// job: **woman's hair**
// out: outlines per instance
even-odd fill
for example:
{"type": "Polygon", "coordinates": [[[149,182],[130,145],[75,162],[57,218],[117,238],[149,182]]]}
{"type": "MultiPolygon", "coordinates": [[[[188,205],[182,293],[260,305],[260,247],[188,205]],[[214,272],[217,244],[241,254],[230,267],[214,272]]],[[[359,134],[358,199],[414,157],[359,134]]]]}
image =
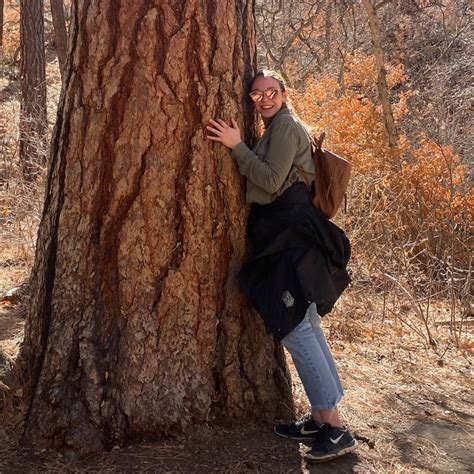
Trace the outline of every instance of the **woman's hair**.
{"type": "Polygon", "coordinates": [[[259,69],[251,79],[248,84],[248,91],[246,92],[250,93],[253,82],[259,77],[271,77],[277,81],[279,83],[281,91],[286,91],[287,89],[286,84],[282,76],[277,72],[273,70],[261,69],[259,69]]]}

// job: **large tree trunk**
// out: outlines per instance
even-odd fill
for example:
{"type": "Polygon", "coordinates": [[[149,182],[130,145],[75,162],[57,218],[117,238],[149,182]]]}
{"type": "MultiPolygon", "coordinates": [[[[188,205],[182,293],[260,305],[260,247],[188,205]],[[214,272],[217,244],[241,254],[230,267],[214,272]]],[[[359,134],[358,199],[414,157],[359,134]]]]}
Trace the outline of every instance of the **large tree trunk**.
{"type": "Polygon", "coordinates": [[[45,164],[47,120],[46,109],[45,51],[44,46],[44,31],[43,0],[20,0],[20,36],[21,58],[20,66],[21,88],[20,137],[20,160],[24,178],[29,181],[36,178],[45,164]]]}
{"type": "Polygon", "coordinates": [[[370,0],[361,0],[367,13],[376,62],[377,74],[377,84],[379,100],[382,106],[384,125],[388,139],[389,147],[393,148],[397,146],[397,136],[395,124],[386,77],[386,71],[384,63],[384,56],[382,46],[379,21],[375,9],[370,0]]]}
{"type": "Polygon", "coordinates": [[[65,78],[52,145],[51,163],[33,273],[31,304],[22,351],[26,367],[30,368],[32,400],[23,443],[50,447],[80,456],[134,439],[180,432],[191,424],[219,420],[264,420],[289,413],[291,393],[282,351],[265,332],[259,317],[249,308],[238,289],[236,276],[246,252],[245,226],[248,207],[244,203],[243,181],[224,146],[207,141],[205,126],[211,117],[251,119],[251,110],[242,110],[243,85],[254,65],[255,45],[252,0],[241,0],[124,2],[106,0],[74,3],[70,36],[71,66],[65,78]]]}
{"type": "Polygon", "coordinates": [[[55,42],[60,70],[61,76],[63,79],[66,64],[67,54],[67,33],[63,0],[50,0],[51,13],[55,37],[55,42]]]}

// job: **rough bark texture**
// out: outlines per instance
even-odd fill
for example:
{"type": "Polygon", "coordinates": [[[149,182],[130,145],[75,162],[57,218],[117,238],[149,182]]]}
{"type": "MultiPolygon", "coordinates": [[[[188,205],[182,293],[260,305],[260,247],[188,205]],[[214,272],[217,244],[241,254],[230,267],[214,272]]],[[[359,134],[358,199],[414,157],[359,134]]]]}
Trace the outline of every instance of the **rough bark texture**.
{"type": "Polygon", "coordinates": [[[4,0],[0,0],[0,46],[3,46],[3,41],[4,23],[4,0]]]}
{"type": "Polygon", "coordinates": [[[67,55],[67,33],[63,0],[50,0],[51,12],[55,37],[55,42],[61,74],[61,77],[64,77],[67,55]]]}
{"type": "Polygon", "coordinates": [[[26,180],[33,180],[39,173],[40,168],[45,164],[45,144],[47,124],[46,105],[45,57],[44,42],[43,0],[20,0],[20,38],[21,56],[20,67],[21,89],[20,138],[20,147],[19,151],[23,174],[26,180]]]}
{"type": "Polygon", "coordinates": [[[370,0],[361,0],[367,13],[376,62],[377,72],[377,84],[379,99],[382,106],[384,124],[388,139],[389,147],[395,147],[397,144],[397,137],[395,124],[386,77],[386,71],[384,63],[384,56],[381,42],[380,27],[377,15],[375,9],[370,0]]]}
{"type": "Polygon", "coordinates": [[[252,111],[242,109],[243,84],[254,65],[255,38],[251,0],[175,1],[133,1],[76,1],[72,14],[70,62],[64,82],[53,141],[45,204],[32,279],[33,290],[22,353],[26,367],[30,367],[32,400],[23,441],[26,445],[48,446],[79,457],[132,439],[153,438],[183,431],[188,425],[216,420],[264,420],[289,413],[291,394],[282,351],[266,333],[258,316],[249,308],[238,289],[237,274],[246,253],[245,225],[247,213],[242,179],[224,146],[205,140],[205,125],[211,117],[249,119],[252,111]]]}

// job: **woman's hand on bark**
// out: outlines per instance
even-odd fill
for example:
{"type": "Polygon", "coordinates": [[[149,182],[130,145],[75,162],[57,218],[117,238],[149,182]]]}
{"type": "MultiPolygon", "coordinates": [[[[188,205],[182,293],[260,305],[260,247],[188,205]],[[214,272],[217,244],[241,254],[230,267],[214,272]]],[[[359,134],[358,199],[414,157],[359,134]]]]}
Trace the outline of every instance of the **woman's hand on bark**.
{"type": "Polygon", "coordinates": [[[234,119],[231,120],[232,126],[228,125],[224,120],[220,119],[216,121],[211,119],[209,122],[210,124],[206,128],[215,135],[207,135],[208,139],[220,142],[228,148],[232,149],[242,141],[239,127],[234,119]]]}

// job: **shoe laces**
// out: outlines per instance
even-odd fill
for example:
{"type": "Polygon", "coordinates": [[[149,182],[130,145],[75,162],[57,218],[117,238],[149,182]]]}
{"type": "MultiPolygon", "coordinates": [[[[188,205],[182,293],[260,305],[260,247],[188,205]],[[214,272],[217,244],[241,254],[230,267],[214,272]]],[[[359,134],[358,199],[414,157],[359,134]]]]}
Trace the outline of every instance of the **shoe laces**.
{"type": "Polygon", "coordinates": [[[296,426],[299,427],[304,425],[309,421],[312,419],[312,414],[307,414],[295,423],[296,426]]]}

